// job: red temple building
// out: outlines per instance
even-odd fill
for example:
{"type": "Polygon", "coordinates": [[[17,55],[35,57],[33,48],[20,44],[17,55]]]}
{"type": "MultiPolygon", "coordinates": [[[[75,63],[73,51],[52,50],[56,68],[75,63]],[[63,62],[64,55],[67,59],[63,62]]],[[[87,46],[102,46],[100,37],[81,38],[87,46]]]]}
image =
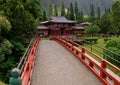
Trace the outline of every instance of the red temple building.
{"type": "Polygon", "coordinates": [[[38,26],[37,30],[39,31],[37,31],[39,35],[50,36],[71,36],[79,34],[81,34],[82,37],[84,34],[84,27],[79,27],[75,26],[76,22],[76,21],[69,20],[64,17],[56,16],[52,16],[54,17],[51,17],[48,21],[40,22],[40,26],[38,26]]]}

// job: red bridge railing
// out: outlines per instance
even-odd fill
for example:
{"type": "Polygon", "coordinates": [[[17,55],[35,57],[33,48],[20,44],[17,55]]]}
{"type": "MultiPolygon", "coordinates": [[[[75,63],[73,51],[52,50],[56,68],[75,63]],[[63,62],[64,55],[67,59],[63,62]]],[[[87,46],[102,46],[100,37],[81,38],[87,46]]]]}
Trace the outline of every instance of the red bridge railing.
{"type": "Polygon", "coordinates": [[[85,65],[98,77],[98,79],[102,81],[104,85],[120,85],[120,77],[115,73],[111,70],[108,68],[111,68],[115,70],[116,70],[117,73],[120,73],[120,68],[117,67],[112,64],[101,57],[92,52],[80,45],[79,45],[76,43],[64,38],[58,37],[54,37],[55,40],[62,45],[72,53],[85,65]]]}
{"type": "Polygon", "coordinates": [[[17,68],[13,69],[11,73],[12,75],[12,76],[9,81],[9,85],[30,85],[31,81],[32,74],[35,60],[37,47],[38,47],[38,44],[40,40],[40,37],[38,36],[39,37],[35,37],[30,43],[26,51],[21,59],[21,60],[17,68]],[[20,69],[20,73],[19,72],[20,69]],[[19,76],[20,75],[20,78],[19,76]]]}
{"type": "Polygon", "coordinates": [[[30,85],[31,81],[32,74],[35,60],[36,54],[36,52],[40,38],[38,37],[37,36],[32,46],[29,54],[28,57],[27,61],[25,63],[24,69],[21,75],[22,83],[22,85],[30,85]]]}

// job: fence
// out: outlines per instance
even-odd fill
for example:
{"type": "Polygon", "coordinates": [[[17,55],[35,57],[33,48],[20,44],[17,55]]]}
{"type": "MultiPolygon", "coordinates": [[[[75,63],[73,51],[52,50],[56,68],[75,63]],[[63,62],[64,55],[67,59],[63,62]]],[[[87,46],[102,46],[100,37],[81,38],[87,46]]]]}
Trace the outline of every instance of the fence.
{"type": "Polygon", "coordinates": [[[120,57],[120,54],[118,54],[112,51],[102,47],[102,46],[96,45],[95,43],[92,43],[92,42],[82,43],[81,41],[80,44],[82,44],[82,45],[86,45],[86,47],[88,47],[91,51],[97,53],[99,56],[103,57],[104,59],[111,60],[113,63],[115,65],[120,68],[120,61],[119,60],[117,60],[113,57],[112,56],[108,55],[109,52],[111,54],[115,56],[120,57]],[[115,63],[115,64],[114,63],[115,63]]]}

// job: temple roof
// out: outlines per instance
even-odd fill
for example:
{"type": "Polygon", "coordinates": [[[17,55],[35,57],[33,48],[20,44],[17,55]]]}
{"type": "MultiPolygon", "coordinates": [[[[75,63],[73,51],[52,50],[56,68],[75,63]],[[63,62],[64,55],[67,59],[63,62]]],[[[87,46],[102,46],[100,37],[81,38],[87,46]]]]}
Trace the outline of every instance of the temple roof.
{"type": "Polygon", "coordinates": [[[67,24],[72,23],[73,24],[77,22],[75,21],[69,20],[67,19],[63,16],[53,16],[47,21],[41,22],[41,24],[54,23],[69,23],[67,24]]]}
{"type": "Polygon", "coordinates": [[[85,25],[85,24],[89,25],[93,23],[88,22],[84,22],[82,23],[81,24],[81,25],[85,25]]]}

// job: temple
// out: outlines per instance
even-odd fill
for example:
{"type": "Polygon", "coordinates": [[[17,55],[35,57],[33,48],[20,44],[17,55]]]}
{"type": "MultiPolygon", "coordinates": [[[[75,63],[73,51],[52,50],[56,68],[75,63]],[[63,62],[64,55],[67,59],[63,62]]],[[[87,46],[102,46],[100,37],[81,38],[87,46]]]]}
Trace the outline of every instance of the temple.
{"type": "Polygon", "coordinates": [[[40,35],[49,36],[73,36],[79,34],[81,34],[82,37],[84,34],[84,27],[80,27],[76,26],[75,27],[76,21],[69,20],[62,16],[63,17],[59,16],[52,16],[48,21],[40,22],[40,24],[37,29],[38,31],[36,32],[40,35]]]}

